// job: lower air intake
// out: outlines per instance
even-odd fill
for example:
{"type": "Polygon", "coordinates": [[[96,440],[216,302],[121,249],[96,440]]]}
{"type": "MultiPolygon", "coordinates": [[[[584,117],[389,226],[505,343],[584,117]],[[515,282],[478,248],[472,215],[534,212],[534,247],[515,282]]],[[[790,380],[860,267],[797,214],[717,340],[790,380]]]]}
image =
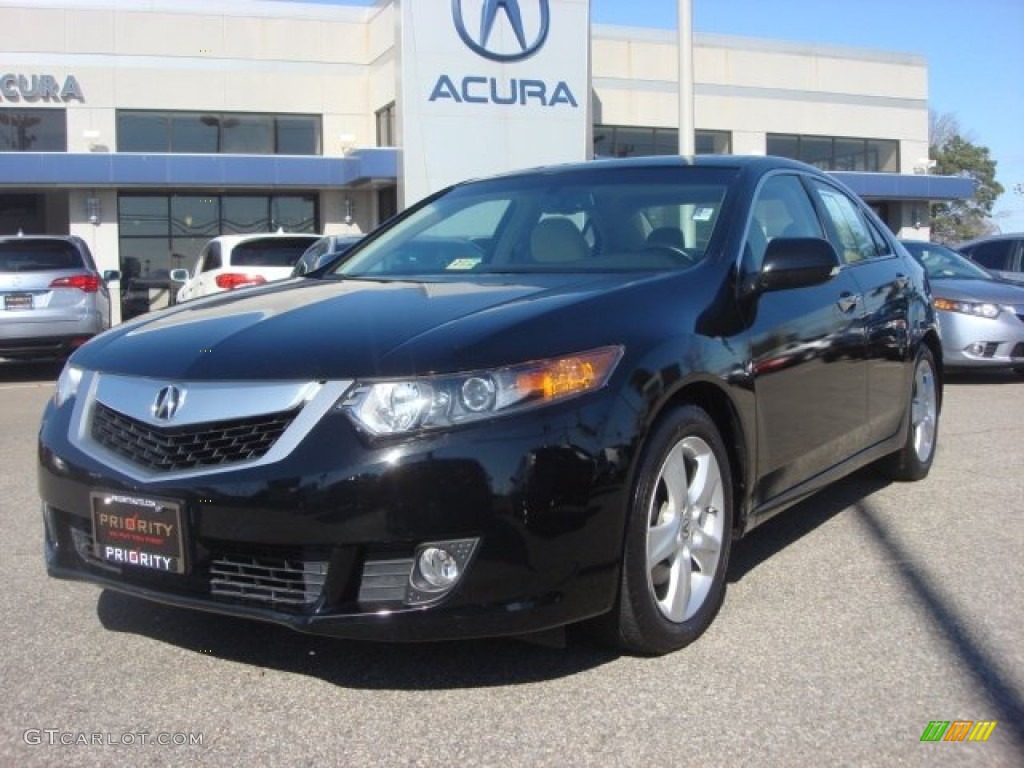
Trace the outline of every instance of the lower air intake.
{"type": "Polygon", "coordinates": [[[210,583],[212,595],[245,600],[267,605],[300,607],[312,605],[320,598],[326,580],[328,567],[327,561],[316,561],[268,556],[236,555],[219,555],[210,561],[210,583]]]}

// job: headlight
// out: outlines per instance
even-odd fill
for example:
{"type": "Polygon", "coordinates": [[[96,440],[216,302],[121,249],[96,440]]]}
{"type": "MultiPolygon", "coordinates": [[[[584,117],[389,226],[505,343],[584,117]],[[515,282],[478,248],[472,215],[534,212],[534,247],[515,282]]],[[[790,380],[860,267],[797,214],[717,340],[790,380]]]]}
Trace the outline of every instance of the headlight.
{"type": "Polygon", "coordinates": [[[622,355],[621,347],[607,347],[559,358],[496,369],[441,376],[422,377],[391,381],[359,382],[339,405],[360,426],[376,436],[395,435],[430,429],[439,429],[533,408],[599,389],[605,385],[622,355]]]}
{"type": "Polygon", "coordinates": [[[55,396],[55,406],[60,407],[67,401],[76,396],[83,374],[83,369],[66,363],[57,381],[55,396]]]}
{"type": "Polygon", "coordinates": [[[954,312],[991,319],[997,318],[1001,312],[1001,308],[996,304],[984,302],[978,302],[958,301],[942,298],[933,298],[933,305],[936,309],[954,312]]]}

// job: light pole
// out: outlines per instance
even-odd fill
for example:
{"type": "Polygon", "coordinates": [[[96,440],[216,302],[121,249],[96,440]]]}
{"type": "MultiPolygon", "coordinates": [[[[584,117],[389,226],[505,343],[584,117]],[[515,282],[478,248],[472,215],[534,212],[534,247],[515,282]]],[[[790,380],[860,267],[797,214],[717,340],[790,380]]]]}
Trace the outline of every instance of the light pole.
{"type": "Polygon", "coordinates": [[[695,151],[694,86],[692,4],[692,0],[678,0],[678,43],[679,65],[679,155],[693,155],[695,151]]]}

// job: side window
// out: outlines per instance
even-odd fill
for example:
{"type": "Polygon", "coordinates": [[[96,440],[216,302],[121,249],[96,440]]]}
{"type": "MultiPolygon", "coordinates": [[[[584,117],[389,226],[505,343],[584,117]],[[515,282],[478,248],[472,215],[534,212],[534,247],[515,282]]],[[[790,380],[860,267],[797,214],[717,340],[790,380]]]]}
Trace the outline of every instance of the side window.
{"type": "Polygon", "coordinates": [[[971,256],[974,261],[986,268],[1006,271],[1009,267],[1012,240],[1001,240],[978,245],[971,251],[971,256]]]}
{"type": "Polygon", "coordinates": [[[822,237],[823,233],[814,208],[799,178],[791,174],[780,174],[769,177],[763,184],[757,194],[745,244],[743,261],[745,270],[754,271],[760,269],[767,244],[776,237],[822,237]]]}
{"type": "Polygon", "coordinates": [[[867,221],[869,231],[872,237],[874,244],[875,256],[882,257],[892,255],[892,250],[888,240],[884,236],[875,224],[869,218],[867,221]]]}
{"type": "Polygon", "coordinates": [[[813,183],[830,225],[830,237],[844,263],[855,263],[879,256],[876,238],[881,238],[881,234],[872,231],[855,202],[837,189],[814,179],[813,183]]]}
{"type": "Polygon", "coordinates": [[[204,272],[210,271],[221,268],[222,261],[219,243],[212,243],[202,256],[200,256],[200,266],[199,271],[204,272]]]}

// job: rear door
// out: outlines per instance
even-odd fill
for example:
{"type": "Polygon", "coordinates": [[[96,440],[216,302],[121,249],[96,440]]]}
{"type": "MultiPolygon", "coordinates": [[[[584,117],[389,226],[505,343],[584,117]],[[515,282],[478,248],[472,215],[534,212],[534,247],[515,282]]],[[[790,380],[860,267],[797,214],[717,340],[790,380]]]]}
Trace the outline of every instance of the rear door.
{"type": "Polygon", "coordinates": [[[893,435],[899,430],[910,390],[911,368],[908,364],[909,344],[909,316],[912,288],[905,264],[862,204],[838,188],[822,180],[815,179],[811,182],[821,209],[828,236],[845,264],[843,270],[851,275],[858,287],[865,334],[865,356],[868,389],[867,412],[871,443],[878,442],[893,435]]]}

